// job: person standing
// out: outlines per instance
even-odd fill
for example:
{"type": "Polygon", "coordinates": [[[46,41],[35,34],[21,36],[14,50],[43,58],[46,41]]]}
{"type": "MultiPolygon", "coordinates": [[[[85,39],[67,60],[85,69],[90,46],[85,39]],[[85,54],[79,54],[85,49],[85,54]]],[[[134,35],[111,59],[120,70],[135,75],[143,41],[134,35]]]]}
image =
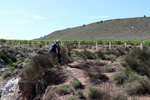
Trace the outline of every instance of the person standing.
{"type": "Polygon", "coordinates": [[[56,40],[55,44],[52,44],[50,49],[49,52],[50,53],[54,54],[53,53],[56,55],[57,55],[59,64],[63,65],[63,63],[61,61],[61,56],[60,52],[61,48],[60,49],[61,41],[60,40],[56,40]]]}

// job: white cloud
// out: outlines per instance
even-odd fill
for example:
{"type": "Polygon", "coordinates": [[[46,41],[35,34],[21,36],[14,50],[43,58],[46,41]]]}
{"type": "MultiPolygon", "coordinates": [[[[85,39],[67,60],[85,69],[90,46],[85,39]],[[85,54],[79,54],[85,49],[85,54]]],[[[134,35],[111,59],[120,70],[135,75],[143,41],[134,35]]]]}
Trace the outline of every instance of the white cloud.
{"type": "Polygon", "coordinates": [[[21,21],[17,21],[16,24],[20,24],[19,25],[24,23],[21,21]]]}
{"type": "Polygon", "coordinates": [[[108,18],[110,16],[90,16],[89,18],[93,19],[98,18],[108,18]]]}
{"type": "Polygon", "coordinates": [[[33,15],[35,16],[31,16],[35,19],[37,20],[46,19],[44,17],[37,15],[33,15]]]}

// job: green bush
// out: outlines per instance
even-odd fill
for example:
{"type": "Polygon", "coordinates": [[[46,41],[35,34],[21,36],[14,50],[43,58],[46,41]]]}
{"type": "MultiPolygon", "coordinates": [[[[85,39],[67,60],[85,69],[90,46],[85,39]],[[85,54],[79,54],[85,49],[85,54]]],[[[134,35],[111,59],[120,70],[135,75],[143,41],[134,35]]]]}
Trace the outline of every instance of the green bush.
{"type": "Polygon", "coordinates": [[[122,94],[121,94],[117,95],[117,96],[112,99],[114,100],[128,100],[126,96],[122,94]]]}
{"type": "Polygon", "coordinates": [[[73,82],[72,81],[72,86],[76,89],[82,88],[83,86],[81,82],[77,80],[73,82]]]}
{"type": "Polygon", "coordinates": [[[69,85],[62,85],[64,86],[60,86],[56,91],[59,95],[64,95],[72,93],[71,92],[71,88],[70,90],[69,85]]]}
{"type": "Polygon", "coordinates": [[[114,55],[104,55],[104,60],[115,61],[116,61],[117,57],[114,55]]]}
{"type": "Polygon", "coordinates": [[[79,97],[77,96],[72,96],[67,99],[69,100],[79,100],[79,97]]]}
{"type": "Polygon", "coordinates": [[[143,77],[139,75],[135,72],[134,73],[131,69],[125,68],[123,69],[119,69],[120,71],[113,75],[113,79],[116,84],[119,85],[123,85],[125,82],[128,83],[135,81],[140,81],[143,77]]]}
{"type": "Polygon", "coordinates": [[[3,49],[0,51],[0,59],[4,60],[7,64],[14,62],[18,61],[17,60],[14,53],[9,53],[7,50],[3,49]]]}
{"type": "Polygon", "coordinates": [[[80,56],[86,60],[87,59],[96,59],[96,57],[94,53],[90,52],[85,49],[85,50],[80,52],[79,55],[80,56]]]}
{"type": "Polygon", "coordinates": [[[101,50],[99,50],[94,53],[98,56],[96,57],[103,60],[104,58],[104,52],[101,50]]]}
{"type": "Polygon", "coordinates": [[[115,69],[110,67],[106,67],[105,70],[105,72],[109,73],[110,72],[115,72],[115,69]]]}
{"type": "Polygon", "coordinates": [[[82,99],[83,97],[84,99],[84,96],[82,92],[81,91],[77,91],[75,95],[82,99]]]}
{"type": "Polygon", "coordinates": [[[139,95],[146,94],[150,94],[150,80],[148,79],[143,79],[140,81],[135,81],[127,84],[125,88],[128,94],[131,95],[139,95]]]}
{"type": "Polygon", "coordinates": [[[110,96],[107,94],[108,93],[104,91],[96,88],[90,88],[88,92],[88,97],[92,100],[94,99],[99,100],[110,100],[110,96]]]}
{"type": "Polygon", "coordinates": [[[134,71],[135,71],[142,75],[147,75],[145,76],[150,77],[150,72],[149,74],[150,70],[150,49],[146,49],[146,48],[142,50],[138,49],[133,50],[133,51],[126,56],[125,61],[126,65],[134,71]]]}
{"type": "Polygon", "coordinates": [[[124,60],[124,58],[120,56],[120,57],[117,58],[116,61],[123,62],[124,60]]]}
{"type": "Polygon", "coordinates": [[[113,75],[113,79],[116,84],[116,85],[120,85],[124,84],[124,83],[126,79],[127,78],[125,73],[119,72],[118,72],[113,75]]]}
{"type": "Polygon", "coordinates": [[[115,50],[117,50],[118,54],[117,56],[121,56],[125,55],[125,48],[121,47],[119,47],[115,50]]]}

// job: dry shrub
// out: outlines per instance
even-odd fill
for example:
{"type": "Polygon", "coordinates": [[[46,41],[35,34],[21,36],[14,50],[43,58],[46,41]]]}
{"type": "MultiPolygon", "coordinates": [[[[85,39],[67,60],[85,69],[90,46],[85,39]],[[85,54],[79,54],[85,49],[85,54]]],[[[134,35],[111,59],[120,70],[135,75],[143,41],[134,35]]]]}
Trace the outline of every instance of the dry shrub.
{"type": "Polygon", "coordinates": [[[100,67],[102,66],[90,66],[86,69],[85,68],[85,73],[86,73],[88,77],[89,75],[91,82],[92,82],[96,84],[100,83],[100,82],[108,80],[108,77],[104,74],[102,74],[102,70],[104,70],[100,67]]]}
{"type": "Polygon", "coordinates": [[[90,100],[111,100],[110,94],[109,96],[108,93],[102,90],[95,88],[90,88],[88,92],[88,97],[89,95],[90,100]]]}
{"type": "Polygon", "coordinates": [[[117,96],[112,99],[114,100],[128,100],[126,96],[122,94],[118,94],[117,96]]]}
{"type": "Polygon", "coordinates": [[[129,53],[125,59],[126,66],[127,64],[128,66],[128,67],[132,69],[132,70],[137,72],[142,75],[146,75],[146,76],[150,77],[150,72],[149,74],[150,70],[150,49],[145,48],[145,49],[142,50],[138,49],[133,50],[131,53],[129,53]]]}
{"type": "Polygon", "coordinates": [[[65,64],[67,64],[73,62],[73,58],[72,60],[71,56],[69,56],[71,51],[67,50],[67,48],[63,47],[61,47],[61,52],[60,50],[61,57],[61,61],[65,64]]]}
{"type": "Polygon", "coordinates": [[[96,54],[98,58],[103,60],[104,58],[104,52],[101,50],[99,50],[94,53],[96,54]]]}
{"type": "Polygon", "coordinates": [[[4,60],[7,64],[14,62],[18,61],[17,60],[15,56],[15,55],[14,51],[13,53],[11,53],[4,49],[0,50],[0,59],[4,60]]]}
{"type": "Polygon", "coordinates": [[[85,61],[88,59],[92,59],[90,60],[96,59],[96,58],[95,54],[89,51],[88,52],[85,48],[85,50],[77,53],[78,56],[80,57],[85,61]]]}
{"type": "Polygon", "coordinates": [[[150,80],[148,79],[144,79],[140,81],[137,81],[130,83],[127,85],[126,84],[126,88],[125,88],[128,94],[131,95],[138,95],[136,94],[140,95],[145,94],[150,94],[150,80]]]}
{"type": "MultiPolygon", "coordinates": [[[[38,80],[42,80],[43,84],[45,87],[45,89],[47,85],[55,84],[59,84],[59,83],[64,81],[64,79],[62,73],[58,71],[57,70],[56,68],[52,68],[53,66],[53,58],[51,54],[46,54],[44,55],[40,55],[33,57],[30,64],[21,72],[19,76],[21,77],[21,81],[19,83],[20,90],[23,91],[23,95],[25,95],[30,98],[32,99],[35,95],[35,86],[38,81],[38,80]]],[[[44,90],[43,91],[44,93],[44,90]]]]}
{"type": "Polygon", "coordinates": [[[70,89],[69,85],[62,85],[64,86],[60,86],[56,91],[59,95],[66,95],[71,93],[71,89],[70,89]]]}

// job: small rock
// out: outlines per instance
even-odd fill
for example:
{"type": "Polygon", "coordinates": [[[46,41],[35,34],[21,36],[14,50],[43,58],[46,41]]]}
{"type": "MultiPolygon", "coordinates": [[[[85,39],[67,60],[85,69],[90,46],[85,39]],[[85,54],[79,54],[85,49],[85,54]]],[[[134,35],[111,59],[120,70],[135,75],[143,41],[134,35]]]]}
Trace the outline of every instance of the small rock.
{"type": "Polygon", "coordinates": [[[0,60],[0,65],[5,65],[5,62],[2,60],[0,60]]]}
{"type": "Polygon", "coordinates": [[[16,57],[18,58],[22,56],[20,55],[19,53],[16,57]]]}
{"type": "Polygon", "coordinates": [[[1,68],[0,71],[0,73],[2,73],[6,71],[6,69],[5,68],[1,68]]]}
{"type": "Polygon", "coordinates": [[[22,69],[24,64],[25,63],[20,63],[22,64],[18,64],[17,67],[18,69],[22,69]]]}

